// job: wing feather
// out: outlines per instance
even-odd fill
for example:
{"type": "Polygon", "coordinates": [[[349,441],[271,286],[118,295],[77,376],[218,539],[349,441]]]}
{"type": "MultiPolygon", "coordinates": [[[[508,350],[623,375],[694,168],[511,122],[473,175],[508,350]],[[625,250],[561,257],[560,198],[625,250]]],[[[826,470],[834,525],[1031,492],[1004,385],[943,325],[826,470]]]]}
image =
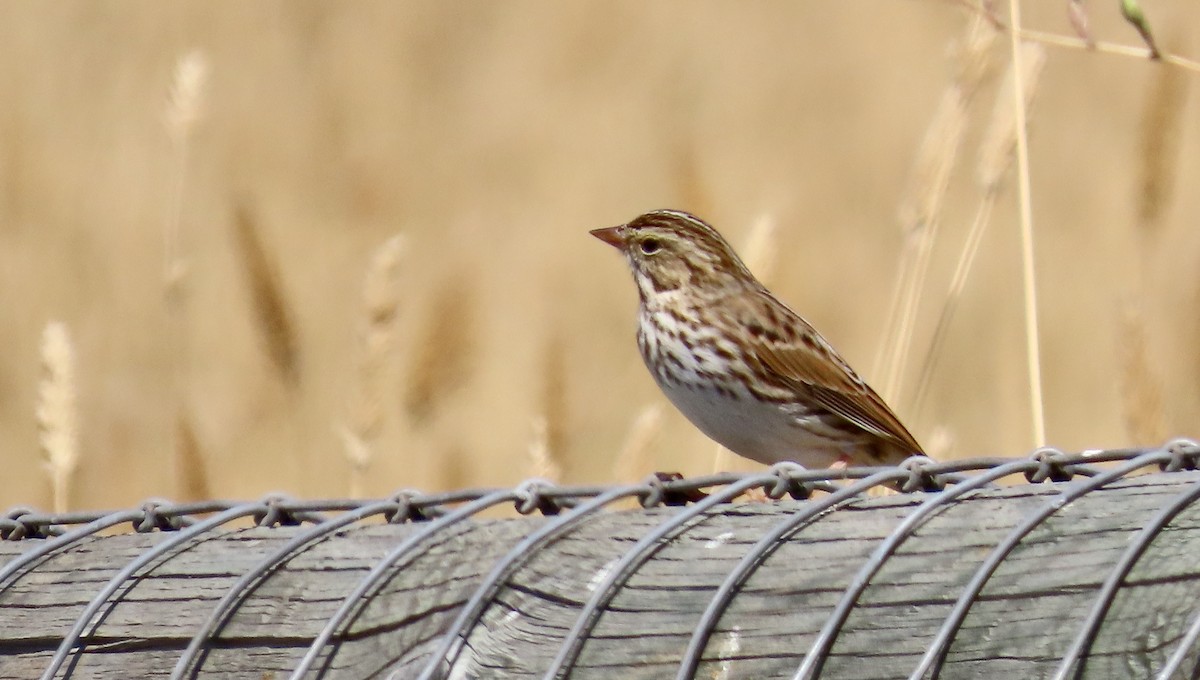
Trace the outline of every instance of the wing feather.
{"type": "MultiPolygon", "coordinates": [[[[811,325],[764,289],[755,307],[762,309],[761,305],[775,305],[774,313],[785,315],[784,321],[797,331],[797,340],[752,333],[752,354],[769,374],[860,429],[880,437],[914,454],[921,454],[923,449],[887,405],[849,366],[811,325]],[[803,342],[804,334],[808,334],[809,342],[803,342]]],[[[754,325],[760,328],[772,320],[768,318],[742,319],[746,326],[754,325]]]]}

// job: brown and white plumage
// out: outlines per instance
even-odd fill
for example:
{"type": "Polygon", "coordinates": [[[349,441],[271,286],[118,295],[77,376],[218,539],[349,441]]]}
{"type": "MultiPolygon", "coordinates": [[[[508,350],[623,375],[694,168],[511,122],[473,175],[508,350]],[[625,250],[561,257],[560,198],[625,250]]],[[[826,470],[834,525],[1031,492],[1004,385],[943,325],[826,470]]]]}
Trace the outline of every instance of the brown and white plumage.
{"type": "Polygon", "coordinates": [[[625,253],[637,284],[640,298],[638,342],[645,363],[667,397],[703,432],[735,453],[763,463],[791,460],[810,467],[827,466],[839,460],[857,464],[895,464],[923,450],[883,400],[862,380],[812,326],[775,297],[755,279],[722,236],[699,218],[681,211],[661,210],[644,214],[626,224],[590,232],[625,253]]]}

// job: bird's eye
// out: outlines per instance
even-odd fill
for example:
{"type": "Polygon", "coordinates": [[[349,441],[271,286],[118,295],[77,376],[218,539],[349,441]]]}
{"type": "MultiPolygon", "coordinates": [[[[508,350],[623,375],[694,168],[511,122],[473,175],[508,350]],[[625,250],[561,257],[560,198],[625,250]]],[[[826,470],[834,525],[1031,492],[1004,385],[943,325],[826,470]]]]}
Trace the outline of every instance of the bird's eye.
{"type": "Polygon", "coordinates": [[[651,255],[657,253],[661,248],[661,244],[658,239],[650,238],[640,241],[640,248],[643,253],[647,255],[651,255]]]}

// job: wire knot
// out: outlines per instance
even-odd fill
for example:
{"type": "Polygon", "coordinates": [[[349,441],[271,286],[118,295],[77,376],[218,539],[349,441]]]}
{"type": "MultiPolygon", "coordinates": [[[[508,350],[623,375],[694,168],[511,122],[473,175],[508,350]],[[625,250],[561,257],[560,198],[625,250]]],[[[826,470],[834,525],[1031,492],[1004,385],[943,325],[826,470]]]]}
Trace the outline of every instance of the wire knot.
{"type": "Polygon", "coordinates": [[[544,479],[534,478],[525,480],[515,489],[516,499],[514,504],[517,512],[522,515],[529,515],[538,510],[544,516],[558,515],[562,508],[554,499],[544,494],[545,491],[556,488],[553,483],[544,479]]]}
{"type": "Polygon", "coordinates": [[[930,468],[937,464],[931,458],[921,455],[914,455],[900,463],[899,468],[907,473],[907,477],[897,481],[897,489],[904,493],[912,493],[916,491],[935,492],[945,490],[945,480],[932,472],[930,468]]]}
{"type": "Polygon", "coordinates": [[[424,496],[420,491],[413,489],[403,489],[394,493],[389,499],[394,504],[394,508],[389,509],[382,514],[387,524],[401,524],[427,521],[431,519],[429,513],[416,502],[424,496]]]}
{"type": "Polygon", "coordinates": [[[170,516],[163,511],[174,507],[172,502],[161,499],[152,499],[143,503],[141,510],[141,517],[133,523],[134,530],[138,533],[147,533],[155,531],[176,531],[182,526],[179,518],[170,516]]]}
{"type": "Polygon", "coordinates": [[[288,509],[285,504],[291,500],[285,495],[269,495],[262,500],[262,509],[254,512],[254,519],[256,526],[260,527],[299,526],[303,520],[295,513],[288,509]]]}
{"type": "Polygon", "coordinates": [[[41,525],[27,520],[27,516],[33,515],[37,512],[31,508],[22,506],[13,508],[6,512],[4,518],[0,522],[0,539],[16,541],[31,538],[43,538],[47,537],[41,525]]]}
{"type": "Polygon", "coordinates": [[[764,491],[767,497],[773,500],[781,500],[785,495],[789,495],[796,500],[806,500],[811,496],[812,488],[805,482],[796,477],[805,472],[805,468],[797,463],[789,461],[782,461],[771,466],[770,471],[775,479],[764,491]]]}
{"type": "Polygon", "coordinates": [[[1195,440],[1184,438],[1179,438],[1171,441],[1164,447],[1170,458],[1159,465],[1163,471],[1172,472],[1187,470],[1196,470],[1200,465],[1200,445],[1195,440]]]}
{"type": "Polygon", "coordinates": [[[1050,447],[1043,447],[1038,449],[1031,455],[1032,459],[1038,463],[1038,467],[1025,473],[1026,479],[1031,483],[1042,483],[1048,479],[1054,482],[1068,482],[1074,477],[1074,471],[1070,465],[1066,463],[1066,454],[1060,450],[1050,447]]]}
{"type": "Polygon", "coordinates": [[[707,494],[694,487],[688,488],[680,488],[675,482],[685,481],[683,475],[677,472],[655,472],[643,480],[644,488],[639,494],[639,502],[642,507],[647,509],[657,507],[661,505],[670,506],[682,506],[705,498],[707,494]]]}

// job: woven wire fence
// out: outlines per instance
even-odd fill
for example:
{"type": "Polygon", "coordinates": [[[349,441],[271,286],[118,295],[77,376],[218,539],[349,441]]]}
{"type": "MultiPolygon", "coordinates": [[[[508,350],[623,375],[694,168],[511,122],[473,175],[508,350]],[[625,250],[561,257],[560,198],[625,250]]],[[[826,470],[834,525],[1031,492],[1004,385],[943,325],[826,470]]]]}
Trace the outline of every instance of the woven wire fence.
{"type": "MultiPolygon", "coordinates": [[[[568,630],[553,642],[557,650],[539,675],[545,678],[569,678],[612,600],[664,543],[673,540],[706,515],[754,492],[776,499],[802,500],[753,541],[711,593],[674,665],[675,679],[697,678],[701,662],[712,657],[711,639],[735,598],[768,557],[799,531],[862,499],[874,489],[887,488],[919,498],[858,566],[815,634],[794,641],[800,661],[791,676],[799,680],[820,677],[843,628],[871,582],[906,543],[944,509],[1017,475],[1032,484],[1056,482],[1055,492],[1026,512],[976,566],[914,667],[895,671],[893,677],[938,678],[957,635],[996,570],[1031,533],[1053,516],[1089,494],[1149,469],[1170,473],[1198,469],[1200,446],[1190,440],[1176,440],[1160,448],[1066,453],[1046,448],[1020,459],[987,458],[937,462],[917,457],[898,467],[807,470],[787,462],[754,474],[721,474],[687,479],[658,475],[636,484],[613,486],[559,486],[533,479],[514,488],[478,489],[429,494],[406,489],[381,500],[297,500],[276,496],[249,502],[207,502],[180,504],[157,500],[123,511],[49,514],[26,508],[11,509],[0,521],[0,537],[23,547],[0,565],[0,617],[5,610],[5,593],[58,556],[112,534],[158,532],[163,538],[132,557],[91,594],[69,630],[53,641],[53,654],[38,656],[41,678],[70,677],[83,655],[109,653],[117,642],[96,633],[110,608],[165,560],[242,522],[261,527],[294,527],[294,532],[236,578],[173,653],[173,665],[162,677],[187,678],[220,671],[204,667],[205,657],[248,596],[288,562],[314,545],[365,523],[403,524],[411,528],[345,592],[338,595],[339,603],[295,658],[289,676],[295,679],[332,674],[330,662],[353,620],[403,564],[456,527],[501,508],[545,518],[494,560],[450,619],[427,644],[417,670],[386,676],[407,678],[486,677],[461,671],[471,636],[510,579],[547,547],[620,503],[671,509],[591,580],[568,630]]],[[[1094,638],[1134,566],[1171,522],[1200,498],[1200,481],[1189,480],[1142,524],[1104,575],[1051,678],[1081,678],[1094,638]]],[[[1150,678],[1194,677],[1200,625],[1199,597],[1180,637],[1150,678]]]]}

